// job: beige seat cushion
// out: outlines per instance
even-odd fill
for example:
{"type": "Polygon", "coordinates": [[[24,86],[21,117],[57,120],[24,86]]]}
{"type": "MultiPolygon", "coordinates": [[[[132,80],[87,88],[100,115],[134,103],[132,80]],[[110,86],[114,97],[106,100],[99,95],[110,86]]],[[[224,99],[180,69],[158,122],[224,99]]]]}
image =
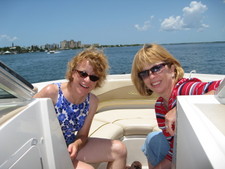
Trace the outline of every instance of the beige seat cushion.
{"type": "Polygon", "coordinates": [[[95,116],[91,126],[90,135],[92,137],[97,137],[115,139],[119,139],[123,137],[123,136],[134,135],[145,135],[154,130],[158,130],[154,109],[115,109],[113,110],[109,110],[98,113],[95,116]]]}
{"type": "MultiPolygon", "coordinates": [[[[123,132],[124,134],[123,128],[117,125],[113,124],[107,124],[103,126],[102,126],[97,130],[89,135],[92,137],[104,138],[111,139],[119,139],[123,137],[123,132]]],[[[94,123],[96,122],[95,120],[94,123]]]]}

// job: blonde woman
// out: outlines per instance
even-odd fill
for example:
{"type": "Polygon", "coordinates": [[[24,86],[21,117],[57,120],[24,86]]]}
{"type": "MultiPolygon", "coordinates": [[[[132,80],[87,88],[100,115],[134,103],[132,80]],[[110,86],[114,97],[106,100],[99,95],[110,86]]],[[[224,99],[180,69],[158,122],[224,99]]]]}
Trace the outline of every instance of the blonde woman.
{"type": "Polygon", "coordinates": [[[153,132],[148,135],[142,149],[147,158],[149,166],[149,169],[167,169],[171,168],[171,164],[173,153],[173,139],[175,126],[176,116],[176,97],[179,95],[199,95],[207,93],[212,95],[218,87],[221,81],[207,82],[202,82],[196,78],[183,78],[184,74],[184,71],[180,64],[178,60],[171,55],[166,49],[159,45],[155,44],[148,44],[138,51],[134,58],[133,63],[131,77],[132,75],[132,80],[136,88],[140,94],[146,96],[150,96],[154,91],[159,97],[155,104],[155,108],[156,116],[159,128],[163,131],[159,132],[153,132]]]}
{"type": "Polygon", "coordinates": [[[93,167],[87,163],[108,162],[107,168],[114,169],[124,169],[126,164],[126,159],[127,153],[125,145],[121,141],[96,138],[90,138],[88,137],[90,126],[98,105],[98,100],[96,96],[91,93],[92,90],[101,86],[107,75],[108,63],[107,59],[103,52],[92,48],[81,52],[68,63],[68,70],[66,75],[68,82],[53,84],[48,85],[35,95],[36,98],[51,98],[54,105],[55,109],[70,155],[75,169],[93,169],[93,167]]]}

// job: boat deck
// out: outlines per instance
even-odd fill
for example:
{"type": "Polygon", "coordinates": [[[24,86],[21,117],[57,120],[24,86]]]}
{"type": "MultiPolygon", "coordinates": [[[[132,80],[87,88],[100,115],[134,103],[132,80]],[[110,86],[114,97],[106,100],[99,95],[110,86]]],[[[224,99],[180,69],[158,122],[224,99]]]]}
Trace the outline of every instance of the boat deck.
{"type": "MultiPolygon", "coordinates": [[[[41,165],[45,166],[45,168],[60,168],[57,166],[68,166],[65,168],[72,168],[71,163],[61,131],[59,124],[55,115],[54,108],[50,99],[30,99],[30,88],[27,93],[28,104],[24,101],[24,97],[19,98],[24,103],[18,106],[15,110],[11,110],[6,107],[1,105],[0,123],[1,122],[0,128],[1,141],[0,149],[7,153],[0,154],[0,168],[5,166],[18,165],[24,166],[26,164],[32,166],[29,159],[23,158],[20,153],[28,152],[28,150],[32,150],[33,156],[35,158],[40,156],[42,158],[41,165]],[[7,147],[9,141],[13,141],[17,139],[16,143],[11,143],[10,151],[7,147]],[[15,157],[19,159],[26,160],[21,163],[17,163],[18,161],[15,157]],[[26,107],[18,108],[21,106],[25,106],[26,107]],[[64,155],[62,156],[62,151],[64,155]]],[[[127,147],[128,151],[127,165],[130,165],[134,161],[138,160],[142,163],[143,169],[147,168],[147,162],[145,157],[141,151],[141,147],[146,137],[149,132],[159,130],[156,120],[154,106],[157,96],[153,94],[151,97],[144,97],[139,95],[132,83],[129,74],[124,75],[109,75],[103,87],[92,92],[98,96],[100,102],[92,123],[89,135],[91,137],[95,137],[122,140],[127,147]]],[[[221,75],[206,75],[197,74],[192,75],[204,81],[218,80],[225,77],[221,75]]],[[[53,81],[33,84],[36,89],[40,90],[48,84],[59,82],[63,82],[66,80],[53,81]]],[[[99,164],[92,164],[97,169],[101,169],[106,168],[106,163],[99,164]]],[[[210,110],[205,106],[198,105],[201,111],[210,110]]],[[[10,87],[11,93],[15,93],[14,86],[10,87]]],[[[18,87],[20,91],[24,90],[19,83],[18,87]]],[[[31,157],[30,153],[25,155],[24,157],[31,157]]],[[[41,159],[37,160],[38,166],[41,159]]],[[[187,74],[184,76],[188,77],[191,75],[187,74]]],[[[224,105],[223,104],[222,110],[223,112],[224,105]]],[[[224,129],[223,125],[221,128],[224,129]]]]}

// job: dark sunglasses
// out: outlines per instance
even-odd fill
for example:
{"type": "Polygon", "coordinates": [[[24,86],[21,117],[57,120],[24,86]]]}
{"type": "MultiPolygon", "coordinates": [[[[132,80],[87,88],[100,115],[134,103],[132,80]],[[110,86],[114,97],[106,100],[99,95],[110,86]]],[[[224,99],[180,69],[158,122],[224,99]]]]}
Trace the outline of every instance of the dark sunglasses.
{"type": "Polygon", "coordinates": [[[156,65],[151,68],[147,70],[142,71],[138,73],[139,78],[144,79],[148,77],[149,77],[151,71],[151,74],[155,75],[161,73],[162,69],[166,64],[167,66],[167,63],[162,63],[157,65],[156,65]]]}
{"type": "Polygon", "coordinates": [[[77,70],[75,71],[78,72],[79,76],[82,78],[90,77],[89,78],[90,80],[94,82],[100,79],[98,78],[100,77],[98,77],[94,75],[88,75],[85,71],[81,71],[77,70]]]}

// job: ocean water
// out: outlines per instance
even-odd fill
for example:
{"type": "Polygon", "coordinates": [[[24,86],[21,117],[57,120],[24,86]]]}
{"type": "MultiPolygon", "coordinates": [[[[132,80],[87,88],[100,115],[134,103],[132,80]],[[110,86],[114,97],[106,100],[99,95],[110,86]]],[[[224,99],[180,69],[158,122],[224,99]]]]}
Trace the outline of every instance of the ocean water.
{"type": "MultiPolygon", "coordinates": [[[[61,79],[65,77],[67,62],[72,59],[75,55],[81,51],[81,48],[76,50],[65,50],[58,53],[52,54],[47,54],[46,52],[30,53],[11,55],[0,55],[0,60],[26,79],[27,80],[32,83],[61,79]]],[[[225,74],[225,43],[199,43],[197,44],[181,44],[163,45],[166,49],[178,59],[186,72],[194,70],[198,73],[213,74],[225,74]]],[[[119,74],[130,73],[132,65],[133,58],[136,53],[143,46],[133,46],[131,47],[112,47],[103,49],[108,58],[109,62],[110,68],[109,74],[119,74]]]]}

